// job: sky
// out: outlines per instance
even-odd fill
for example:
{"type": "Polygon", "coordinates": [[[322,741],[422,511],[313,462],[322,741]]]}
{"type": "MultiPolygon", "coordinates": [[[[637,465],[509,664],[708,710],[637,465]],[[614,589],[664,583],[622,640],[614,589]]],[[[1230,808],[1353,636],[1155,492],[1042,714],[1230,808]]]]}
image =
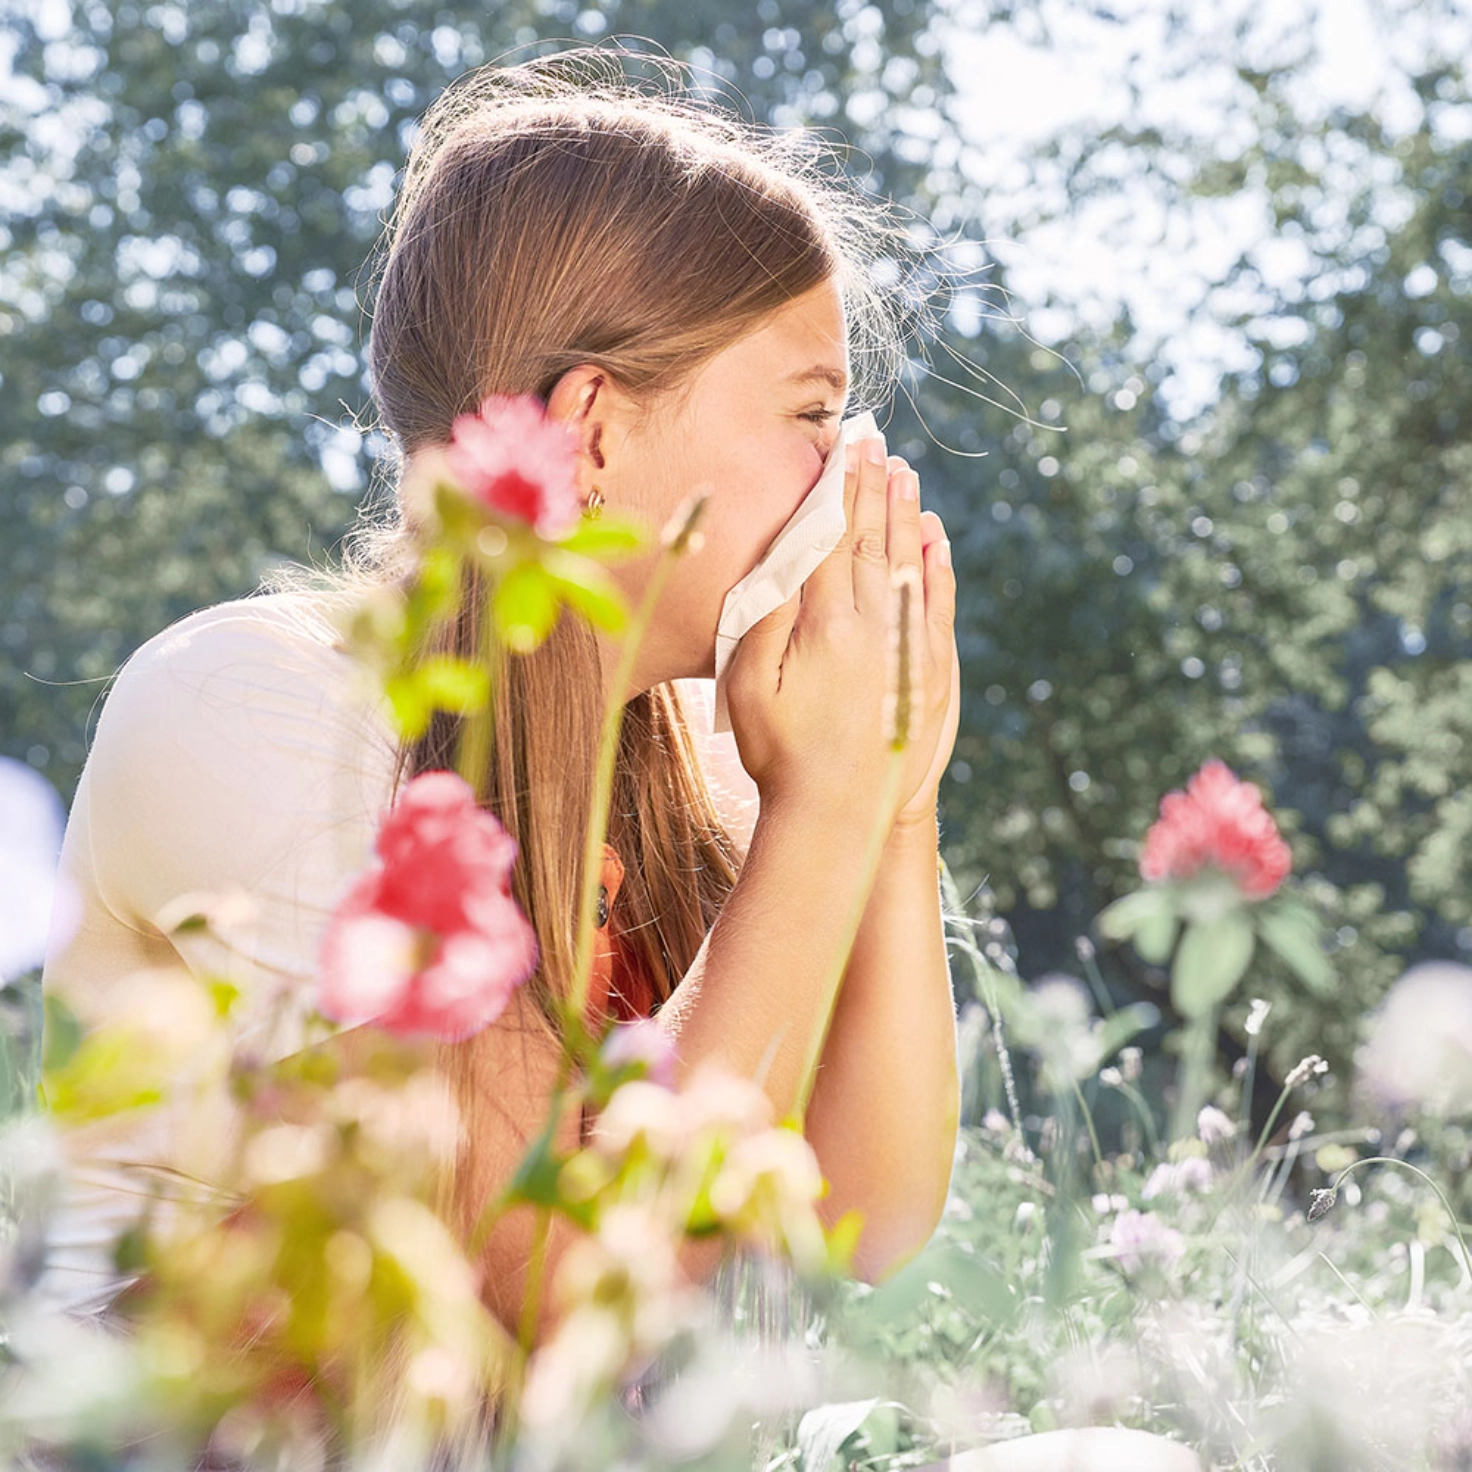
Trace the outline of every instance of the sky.
{"type": "MultiPolygon", "coordinates": [[[[945,56],[956,95],[950,114],[962,140],[961,168],[985,201],[984,229],[1028,333],[1065,354],[1078,326],[1105,328],[1127,307],[1138,330],[1132,352],[1162,371],[1161,401],[1170,412],[1186,418],[1210,404],[1223,371],[1251,367],[1255,358],[1232,319],[1267,309],[1274,293],[1322,289],[1321,267],[1306,243],[1276,236],[1263,195],[1250,190],[1211,200],[1190,198],[1166,178],[1140,178],[1127,150],[1092,146],[1111,124],[1150,125],[1179,135],[1196,154],[1230,159],[1253,140],[1239,65],[1309,56],[1291,96],[1300,112],[1312,118],[1336,107],[1373,108],[1391,130],[1415,123],[1417,102],[1404,81],[1405,70],[1432,53],[1472,55],[1472,0],[1221,0],[1028,0],[1006,26],[985,23],[997,0],[936,0],[945,56]],[[1116,177],[1116,188],[1072,199],[1060,165],[1041,152],[1058,139],[1073,139],[1098,174],[1116,177]],[[1217,283],[1243,254],[1252,260],[1260,281],[1225,289],[1217,283]]],[[[28,0],[45,36],[63,37],[70,23],[68,0],[28,0]]],[[[355,476],[356,435],[345,429],[343,444],[329,447],[333,475],[355,476]]],[[[0,96],[5,92],[9,50],[0,34],[0,96]]],[[[1389,186],[1382,202],[1388,224],[1398,204],[1389,186]]],[[[1472,108],[1467,118],[1449,124],[1472,134],[1472,108]]]]}
{"type": "MultiPolygon", "coordinates": [[[[1137,327],[1136,352],[1169,372],[1161,393],[1170,412],[1185,418],[1210,403],[1223,370],[1251,367],[1253,358],[1231,317],[1267,306],[1270,288],[1294,294],[1310,289],[1321,267],[1305,243],[1277,236],[1263,197],[1250,191],[1211,200],[1190,199],[1166,180],[1125,182],[1117,192],[1088,201],[1071,200],[1059,166],[1036,153],[1061,135],[1093,140],[1113,124],[1151,125],[1184,136],[1206,157],[1234,158],[1252,138],[1238,65],[1310,56],[1290,94],[1299,113],[1313,119],[1339,108],[1372,109],[1392,134],[1418,122],[1420,105],[1404,79],[1406,71],[1433,54],[1472,56],[1472,0],[1272,0],[1121,0],[1086,8],[1076,0],[1036,0],[1007,28],[978,25],[979,5],[957,0],[949,8],[945,52],[956,95],[955,116],[966,142],[964,173],[989,199],[988,242],[1035,338],[1064,350],[1078,323],[1104,328],[1127,306],[1137,327]],[[1264,291],[1228,292],[1213,286],[1244,253],[1256,264],[1264,291]]],[[[1093,155],[1100,173],[1129,175],[1129,161],[1101,149],[1093,155]]],[[[1388,186],[1382,206],[1387,224],[1404,204],[1388,186]]],[[[1472,110],[1444,124],[1472,137],[1472,110]]]]}

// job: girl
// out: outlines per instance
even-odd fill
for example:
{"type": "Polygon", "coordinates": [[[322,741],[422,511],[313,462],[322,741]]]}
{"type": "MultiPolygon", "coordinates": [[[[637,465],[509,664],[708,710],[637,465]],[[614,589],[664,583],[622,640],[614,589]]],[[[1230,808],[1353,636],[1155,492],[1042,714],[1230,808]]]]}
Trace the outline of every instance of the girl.
{"type": "MultiPolygon", "coordinates": [[[[682,1072],[713,1058],[761,1081],[780,1117],[792,1108],[833,969],[844,975],[805,1124],[829,1186],[825,1214],[862,1213],[855,1268],[875,1280],[914,1253],[934,1231],[946,1197],[959,1111],[953,1011],[937,883],[937,791],[955,737],[959,699],[954,580],[942,521],[920,505],[917,475],[876,438],[858,445],[843,470],[847,536],[791,599],[746,633],[730,664],[726,694],[734,747],[711,735],[709,690],[722,605],[817,481],[860,372],[871,395],[899,351],[895,309],[872,284],[868,262],[896,238],[879,207],[785,145],[702,108],[627,86],[559,83],[554,67],[532,65],[470,74],[425,115],[406,171],[374,308],[370,368],[380,421],[408,468],[489,395],[534,394],[576,434],[581,497],[659,528],[694,491],[706,495],[703,549],[675,564],[626,689],[611,690],[612,649],[583,622],[564,617],[543,646],[501,668],[488,802],[519,844],[514,893],[537,933],[540,968],[497,1023],[445,1052],[466,1122],[451,1204],[465,1231],[544,1120],[560,1054],[548,1000],[569,990],[582,846],[603,700],[625,703],[605,873],[602,1005],[621,1016],[653,1015],[672,1039],[682,1072]],[[891,577],[907,568],[924,592],[919,694],[899,791],[886,798],[886,638],[891,577]],[[863,922],[845,957],[847,918],[861,904],[863,922]],[[863,858],[876,825],[886,835],[876,864],[863,858]]],[[[269,1059],[302,1043],[276,999],[310,992],[324,922],[367,858],[378,819],[407,775],[453,764],[458,729],[442,717],[413,748],[399,749],[334,633],[331,589],[257,595],[198,613],[149,642],[125,666],[108,700],[71,815],[63,863],[83,902],[80,929],[55,941],[44,979],[87,1011],[129,970],[184,961],[196,971],[229,969],[256,1005],[241,1031],[269,1059]],[[251,902],[220,938],[172,928],[199,894],[238,890],[251,902]]],[[[534,1234],[529,1211],[502,1216],[483,1247],[486,1301],[514,1333],[534,1234]]],[[[404,571],[402,506],[343,583],[393,582],[404,571]]],[[[1109,1447],[1045,1437],[1032,1458],[1020,1443],[994,1466],[1108,1465],[1109,1447]]],[[[167,1154],[166,1130],[112,1154],[116,1172],[167,1154]]],[[[653,558],[616,568],[625,596],[639,602],[653,558]]],[[[96,1177],[92,1245],[107,1237],[105,1177],[96,1177]]],[[[549,1278],[575,1230],[558,1220],[546,1251],[549,1278]]],[[[1165,1465],[1132,1440],[1118,1465],[1165,1465]]],[[[708,1276],[717,1259],[692,1248],[686,1266],[708,1276]]]]}

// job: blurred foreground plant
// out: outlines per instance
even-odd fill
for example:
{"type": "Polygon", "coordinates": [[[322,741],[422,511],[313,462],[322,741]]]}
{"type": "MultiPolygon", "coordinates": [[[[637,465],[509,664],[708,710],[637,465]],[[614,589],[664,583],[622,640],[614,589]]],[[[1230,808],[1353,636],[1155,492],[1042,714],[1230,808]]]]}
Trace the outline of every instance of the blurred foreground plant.
{"type": "Polygon", "coordinates": [[[537,966],[537,941],[511,893],[517,845],[480,801],[490,760],[498,662],[535,651],[566,609],[624,640],[611,688],[620,691],[672,561],[698,545],[696,501],[665,530],[644,601],[630,613],[603,566],[650,545],[635,524],[578,515],[570,439],[534,399],[492,399],[455,422],[451,443],[417,459],[405,486],[415,568],[403,587],[368,594],[348,618],[351,647],[381,682],[400,740],[415,742],[438,710],[461,718],[457,771],[427,771],[408,781],[378,830],[375,863],[349,888],[328,925],[304,1050],[268,1064],[233,1031],[241,1000],[230,983],[169,972],[120,979],[105,1016],[77,1020],[52,1003],[43,1089],[52,1119],[79,1160],[99,1136],[161,1121],[172,1167],[116,1241],[115,1269],[130,1282],[108,1317],[128,1334],[127,1395],[80,1396],[41,1415],[57,1364],[46,1336],[12,1339],[12,1381],[2,1417],[14,1438],[38,1437],[61,1456],[151,1456],[161,1465],[203,1455],[274,1461],[428,1457],[436,1447],[481,1445],[493,1428],[497,1455],[514,1456],[522,1434],[561,1444],[691,1324],[698,1295],[678,1262],[683,1243],[704,1238],[785,1260],[812,1282],[846,1270],[857,1224],[826,1232],[815,1206],[826,1188],[797,1116],[777,1124],[758,1084],[704,1066],[678,1085],[673,1052],[656,1022],[621,1026],[587,1013],[599,871],[622,707],[606,711],[588,830],[572,995],[552,998],[564,1053],[545,1122],[465,1243],[450,1233],[436,1209],[462,1134],[450,1090],[433,1066],[434,1047],[492,1025],[537,966]],[[509,1334],[481,1303],[482,1243],[496,1220],[513,1207],[533,1207],[538,1222],[519,1333],[509,1334]],[[554,1215],[582,1229],[551,1286],[561,1327],[538,1347],[543,1252],[554,1215]],[[475,660],[438,653],[466,595],[480,636],[475,660]],[[597,1127],[574,1151],[558,1150],[559,1122],[586,1111],[597,1127]]]}

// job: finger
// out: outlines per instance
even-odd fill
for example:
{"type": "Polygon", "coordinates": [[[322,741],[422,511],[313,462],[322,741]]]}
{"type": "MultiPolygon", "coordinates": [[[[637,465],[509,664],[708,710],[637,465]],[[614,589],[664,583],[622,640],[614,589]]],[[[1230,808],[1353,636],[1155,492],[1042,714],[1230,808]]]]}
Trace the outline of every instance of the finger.
{"type": "Polygon", "coordinates": [[[945,538],[946,534],[943,522],[938,514],[932,511],[927,510],[921,512],[920,521],[922,547],[928,548],[932,542],[945,538]]]}
{"type": "Polygon", "coordinates": [[[889,510],[887,551],[891,572],[904,567],[914,568],[918,581],[922,580],[924,562],[921,517],[919,509],[919,481],[917,473],[900,460],[899,467],[890,476],[888,488],[889,510]]]}
{"type": "Polygon", "coordinates": [[[956,584],[949,540],[942,535],[924,547],[924,573],[926,617],[938,663],[941,658],[950,659],[949,645],[953,645],[956,603],[956,584]]]}
{"type": "Polygon", "coordinates": [[[853,506],[859,477],[857,445],[851,444],[846,447],[844,489],[845,533],[838,544],[809,577],[804,585],[806,595],[821,604],[830,601],[836,606],[851,608],[853,599],[852,560],[847,529],[852,525],[853,506]]]}
{"type": "Polygon", "coordinates": [[[860,444],[859,470],[849,525],[849,537],[852,559],[853,603],[859,610],[883,615],[887,613],[890,594],[888,542],[889,503],[889,471],[882,438],[874,437],[860,444]]]}

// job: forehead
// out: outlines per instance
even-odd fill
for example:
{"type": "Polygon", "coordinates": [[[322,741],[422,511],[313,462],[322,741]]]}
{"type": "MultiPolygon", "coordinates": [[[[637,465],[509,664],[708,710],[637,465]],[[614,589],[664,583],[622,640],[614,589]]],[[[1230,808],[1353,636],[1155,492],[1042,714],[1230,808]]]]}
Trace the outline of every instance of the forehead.
{"type": "Polygon", "coordinates": [[[735,341],[708,362],[700,376],[713,386],[739,383],[750,392],[767,395],[776,390],[823,396],[846,391],[848,372],[847,330],[841,295],[836,286],[825,282],[776,309],[756,328],[735,341]]]}

